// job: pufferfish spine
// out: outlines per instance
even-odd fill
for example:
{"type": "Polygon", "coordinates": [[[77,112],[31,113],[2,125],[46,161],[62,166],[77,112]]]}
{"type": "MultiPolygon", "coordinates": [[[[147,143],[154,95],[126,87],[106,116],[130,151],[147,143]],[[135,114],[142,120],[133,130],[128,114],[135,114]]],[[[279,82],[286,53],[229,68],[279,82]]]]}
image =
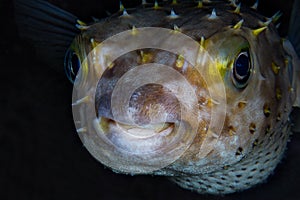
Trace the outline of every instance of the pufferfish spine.
{"type": "Polygon", "coordinates": [[[144,0],[139,8],[130,9],[120,3],[120,11],[103,20],[88,25],[78,20],[76,26],[80,31],[73,41],[65,57],[65,65],[69,78],[74,81],[73,108],[74,119],[78,134],[84,145],[95,158],[116,172],[130,174],[147,174],[167,176],[181,187],[201,193],[226,194],[244,190],[264,181],[272,172],[283,156],[291,130],[290,114],[294,106],[299,106],[300,81],[299,72],[299,58],[288,40],[280,39],[275,26],[280,13],[268,18],[257,13],[258,2],[249,8],[233,0],[229,2],[215,1],[181,2],[177,1],[148,3],[144,0]],[[152,46],[140,46],[125,53],[122,50],[146,42],[152,46]],[[193,59],[201,63],[199,69],[193,65],[193,59]],[[171,51],[181,46],[185,51],[177,52],[171,51]],[[115,55],[117,51],[123,52],[119,57],[115,55]],[[195,56],[188,61],[189,53],[195,56]],[[75,67],[80,67],[77,75],[75,67]],[[129,87],[133,93],[127,93],[129,87]],[[192,54],[197,49],[197,54],[192,54]]]}

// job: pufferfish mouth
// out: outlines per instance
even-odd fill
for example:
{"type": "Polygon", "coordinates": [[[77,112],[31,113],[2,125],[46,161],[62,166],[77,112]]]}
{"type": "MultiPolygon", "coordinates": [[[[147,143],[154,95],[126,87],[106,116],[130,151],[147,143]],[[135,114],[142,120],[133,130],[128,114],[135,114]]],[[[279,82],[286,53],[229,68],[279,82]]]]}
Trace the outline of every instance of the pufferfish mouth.
{"type": "Polygon", "coordinates": [[[157,124],[151,124],[143,126],[125,124],[106,118],[102,117],[100,123],[100,125],[103,131],[108,134],[110,133],[114,133],[121,134],[119,133],[127,134],[133,137],[138,138],[148,138],[157,135],[157,134],[168,135],[174,130],[175,123],[171,123],[165,122],[157,124]]]}
{"type": "Polygon", "coordinates": [[[105,135],[115,144],[120,148],[125,150],[135,152],[137,148],[139,152],[154,151],[161,149],[168,143],[166,139],[172,137],[172,134],[176,134],[175,127],[179,125],[180,119],[180,104],[174,95],[167,89],[160,85],[154,84],[147,84],[134,91],[130,98],[128,106],[125,112],[126,117],[120,114],[122,105],[117,105],[116,109],[118,114],[114,115],[112,108],[111,101],[112,95],[103,94],[98,98],[96,102],[100,127],[105,135]],[[156,140],[155,144],[152,140],[156,140]]]}

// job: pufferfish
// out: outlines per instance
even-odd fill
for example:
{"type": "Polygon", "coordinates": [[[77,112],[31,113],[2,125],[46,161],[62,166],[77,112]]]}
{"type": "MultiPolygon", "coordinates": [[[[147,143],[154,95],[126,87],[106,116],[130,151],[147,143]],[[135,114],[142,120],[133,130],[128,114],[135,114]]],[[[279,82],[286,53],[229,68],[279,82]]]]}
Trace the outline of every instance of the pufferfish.
{"type": "Polygon", "coordinates": [[[25,37],[33,39],[39,50],[43,48],[41,41],[46,39],[53,40],[51,49],[56,51],[46,56],[53,55],[62,57],[66,51],[64,64],[68,78],[74,83],[73,100],[73,115],[78,134],[87,150],[98,160],[115,172],[134,175],[143,174],[166,176],[181,187],[200,193],[219,194],[226,194],[244,190],[264,181],[272,172],[283,156],[292,130],[298,132],[297,115],[292,121],[290,117],[293,107],[300,107],[300,86],[299,35],[300,28],[296,15],[300,8],[300,1],[295,1],[291,20],[289,37],[281,39],[276,28],[280,12],[269,18],[263,16],[257,12],[258,1],[250,8],[234,0],[228,1],[167,1],[150,3],[143,1],[139,7],[127,9],[120,2],[120,11],[106,18],[87,24],[79,20],[73,15],[45,1],[15,1],[19,26],[25,37]],[[80,30],[71,43],[69,39],[75,35],[75,27],[80,30]],[[52,24],[44,25],[50,19],[52,24]]]}

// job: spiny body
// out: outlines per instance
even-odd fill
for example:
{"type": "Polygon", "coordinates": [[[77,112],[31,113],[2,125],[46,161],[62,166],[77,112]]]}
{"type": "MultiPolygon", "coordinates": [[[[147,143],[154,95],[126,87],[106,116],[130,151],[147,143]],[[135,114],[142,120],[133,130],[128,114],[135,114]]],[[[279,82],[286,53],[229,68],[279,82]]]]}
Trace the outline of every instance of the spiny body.
{"type": "MultiPolygon", "coordinates": [[[[184,76],[194,88],[196,94],[202,121],[197,130],[197,134],[189,147],[180,158],[164,168],[152,172],[149,174],[168,176],[180,186],[201,193],[221,194],[235,192],[249,188],[265,180],[280,161],[284,152],[290,133],[291,122],[289,118],[293,106],[299,106],[299,59],[288,41],[279,37],[275,24],[279,17],[278,13],[269,19],[256,12],[257,4],[250,8],[244,7],[234,1],[229,2],[178,2],[149,4],[144,1],[140,7],[126,10],[121,3],[119,12],[107,18],[88,25],[78,20],[77,27],[82,31],[74,40],[67,54],[66,68],[75,67],[72,58],[77,56],[82,62],[94,48],[106,39],[120,32],[145,27],[158,27],[170,29],[185,34],[201,44],[202,48],[214,59],[213,63],[206,63],[207,67],[214,64],[222,77],[222,81],[213,84],[225,84],[226,96],[226,112],[224,125],[219,136],[210,140],[207,127],[212,120],[211,115],[212,108],[218,103],[211,99],[204,78],[188,63],[181,56],[163,50],[153,49],[140,49],[126,54],[113,61],[112,67],[106,69],[97,85],[95,105],[101,128],[109,135],[112,131],[122,131],[113,117],[110,103],[113,91],[117,83],[126,72],[141,64],[156,63],[170,66],[184,76]],[[246,68],[240,71],[236,65],[246,62],[246,68]],[[212,149],[207,153],[202,155],[200,148],[212,149]]],[[[151,106],[163,106],[168,116],[167,120],[168,124],[175,124],[179,117],[180,106],[174,95],[167,89],[154,84],[148,84],[135,91],[130,100],[130,108],[134,110],[133,114],[135,122],[141,126],[148,124],[156,108],[150,110],[151,106]]],[[[88,133],[88,126],[79,135],[89,150],[94,154],[103,154],[95,149],[101,148],[101,144],[95,144],[96,136],[88,133]]],[[[82,73],[78,81],[86,86],[91,78],[87,71],[93,70],[87,65],[82,64],[82,73]]],[[[128,171],[115,168],[109,165],[117,172],[128,173],[128,171]]],[[[88,97],[74,104],[81,104],[87,102],[88,97]]],[[[162,120],[159,116],[154,124],[159,124],[162,120]]],[[[129,142],[124,138],[117,141],[121,143],[129,142]]],[[[149,173],[142,170],[138,173],[149,173]]],[[[113,163],[115,158],[110,158],[113,163]]],[[[72,69],[69,74],[71,77],[72,69]]]]}

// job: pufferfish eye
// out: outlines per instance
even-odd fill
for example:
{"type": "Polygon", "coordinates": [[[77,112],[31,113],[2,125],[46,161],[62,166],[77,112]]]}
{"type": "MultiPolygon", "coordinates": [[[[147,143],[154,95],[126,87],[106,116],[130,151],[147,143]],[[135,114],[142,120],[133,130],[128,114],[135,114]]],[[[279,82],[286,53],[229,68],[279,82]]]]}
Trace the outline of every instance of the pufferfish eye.
{"type": "Polygon", "coordinates": [[[79,58],[77,54],[73,51],[69,49],[67,50],[65,57],[64,66],[65,72],[69,80],[73,83],[74,83],[75,79],[80,67],[81,63],[79,58]]]}
{"type": "Polygon", "coordinates": [[[244,88],[247,86],[250,76],[252,70],[251,68],[251,64],[250,60],[249,51],[248,50],[244,50],[240,52],[235,59],[232,70],[232,80],[235,86],[236,87],[240,89],[244,88]]]}

